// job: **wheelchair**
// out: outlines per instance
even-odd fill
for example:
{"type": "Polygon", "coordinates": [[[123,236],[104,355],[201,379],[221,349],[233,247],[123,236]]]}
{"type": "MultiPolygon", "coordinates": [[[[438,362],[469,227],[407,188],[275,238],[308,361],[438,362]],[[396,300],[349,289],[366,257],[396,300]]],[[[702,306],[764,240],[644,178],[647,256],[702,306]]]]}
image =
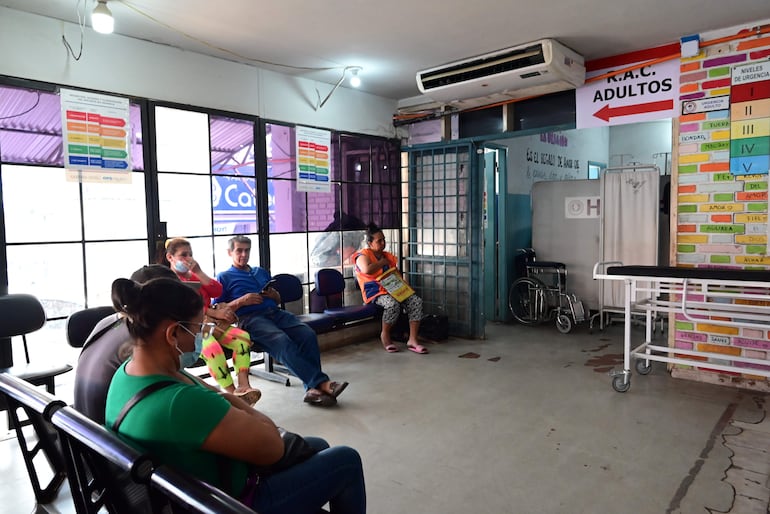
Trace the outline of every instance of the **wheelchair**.
{"type": "Polygon", "coordinates": [[[566,267],[564,263],[549,261],[537,261],[534,250],[530,249],[521,249],[516,257],[518,278],[511,284],[508,298],[510,311],[517,321],[525,325],[532,325],[547,321],[554,320],[558,331],[564,334],[569,333],[575,325],[586,320],[583,303],[577,296],[566,292],[566,267]]]}

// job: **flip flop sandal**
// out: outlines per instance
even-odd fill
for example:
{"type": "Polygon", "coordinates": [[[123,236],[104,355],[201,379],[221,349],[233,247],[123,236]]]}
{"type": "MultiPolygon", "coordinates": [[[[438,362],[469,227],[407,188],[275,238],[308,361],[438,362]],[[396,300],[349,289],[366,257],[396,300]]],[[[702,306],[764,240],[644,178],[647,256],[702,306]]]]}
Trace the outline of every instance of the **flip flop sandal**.
{"type": "Polygon", "coordinates": [[[399,352],[399,351],[398,347],[394,344],[390,344],[384,347],[384,349],[389,353],[394,353],[399,352]]]}
{"type": "Polygon", "coordinates": [[[427,354],[430,352],[424,346],[420,345],[412,346],[413,345],[408,345],[407,347],[409,351],[411,351],[418,354],[427,354]]]}
{"type": "Polygon", "coordinates": [[[261,397],[261,391],[255,389],[254,389],[240,393],[236,393],[236,395],[249,405],[252,406],[258,402],[261,397]]]}
{"type": "Polygon", "coordinates": [[[303,401],[311,405],[323,407],[327,407],[331,406],[336,405],[337,401],[335,397],[330,394],[323,392],[312,392],[308,391],[305,396],[303,401]]]}
{"type": "Polygon", "coordinates": [[[331,396],[332,396],[336,399],[346,388],[350,384],[347,382],[335,382],[330,383],[331,396]]]}

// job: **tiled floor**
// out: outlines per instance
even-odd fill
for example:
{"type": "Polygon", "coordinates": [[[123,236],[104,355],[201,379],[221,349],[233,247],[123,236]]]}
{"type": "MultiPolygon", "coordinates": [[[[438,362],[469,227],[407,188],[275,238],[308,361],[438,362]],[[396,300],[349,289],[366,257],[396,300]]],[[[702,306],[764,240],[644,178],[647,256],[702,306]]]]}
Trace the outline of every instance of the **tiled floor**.
{"type": "MultiPolygon", "coordinates": [[[[767,513],[770,435],[766,395],[673,379],[658,362],[649,376],[633,376],[631,390],[623,394],[613,391],[606,370],[622,362],[622,327],[616,325],[590,335],[583,325],[564,337],[551,324],[540,327],[495,324],[488,327],[488,339],[481,341],[453,339],[442,344],[428,344],[432,354],[385,353],[376,341],[323,353],[324,368],[333,378],[351,381],[337,408],[322,410],[302,404],[302,386],[294,380],[290,388],[255,378],[251,382],[265,393],[256,407],[290,430],[325,437],[333,444],[346,444],[359,449],[364,462],[370,513],[464,514],[469,513],[703,513],[711,511],[742,513],[767,513]]],[[[0,441],[0,512],[34,513],[36,507],[14,439],[0,441]]],[[[74,512],[65,490],[56,503],[45,507],[47,512],[74,512]]],[[[59,389],[66,398],[68,385],[64,380],[59,389]]],[[[635,337],[642,338],[643,330],[634,328],[635,337]]]]}

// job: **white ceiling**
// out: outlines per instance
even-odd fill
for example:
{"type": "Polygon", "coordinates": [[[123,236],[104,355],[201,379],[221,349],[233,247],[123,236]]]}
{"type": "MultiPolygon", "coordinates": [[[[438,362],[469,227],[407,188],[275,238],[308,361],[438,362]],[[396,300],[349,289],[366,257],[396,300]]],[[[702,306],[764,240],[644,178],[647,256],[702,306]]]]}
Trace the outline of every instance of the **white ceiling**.
{"type": "MultiPolygon", "coordinates": [[[[547,37],[557,39],[590,60],[676,42],[681,36],[740,25],[749,25],[770,17],[770,0],[554,0],[548,1],[490,0],[283,0],[109,0],[108,5],[115,18],[115,33],[334,84],[345,66],[363,66],[361,90],[397,100],[418,95],[414,74],[419,70],[547,37]]],[[[78,12],[88,12],[85,52],[99,35],[90,31],[90,13],[97,0],[0,0],[1,6],[77,23],[78,12]]]]}

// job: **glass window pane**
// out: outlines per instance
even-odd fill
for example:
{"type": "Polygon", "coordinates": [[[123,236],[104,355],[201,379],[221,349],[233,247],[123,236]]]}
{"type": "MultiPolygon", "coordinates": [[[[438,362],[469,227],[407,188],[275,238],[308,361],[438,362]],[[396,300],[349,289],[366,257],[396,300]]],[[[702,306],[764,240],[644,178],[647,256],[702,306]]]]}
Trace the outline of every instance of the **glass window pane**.
{"type": "Polygon", "coordinates": [[[271,235],[269,239],[270,249],[271,274],[275,275],[279,273],[287,273],[296,275],[301,281],[306,282],[307,278],[308,247],[307,236],[304,232],[300,234],[287,234],[271,235]]]}
{"type": "Polygon", "coordinates": [[[43,303],[48,317],[67,316],[76,310],[85,307],[82,247],[78,242],[74,244],[44,244],[17,245],[7,246],[9,287],[9,293],[25,293],[34,295],[43,303]]]}
{"type": "Polygon", "coordinates": [[[23,242],[81,240],[81,226],[79,184],[75,182],[67,182],[64,169],[58,168],[6,165],[2,166],[2,189],[5,218],[6,239],[8,243],[23,242]]]}
{"type": "Polygon", "coordinates": [[[210,235],[212,231],[212,192],[210,176],[199,176],[158,174],[158,184],[160,211],[161,220],[167,222],[167,233],[169,237],[201,235],[210,235]]]}
{"type": "Polygon", "coordinates": [[[214,175],[212,184],[214,227],[214,233],[218,235],[226,235],[252,233],[257,233],[256,187],[254,178],[214,175]]]}
{"type": "Polygon", "coordinates": [[[210,137],[212,173],[225,175],[254,176],[254,122],[252,121],[210,116],[210,137]]]}
{"type": "Polygon", "coordinates": [[[132,273],[148,263],[146,241],[130,241],[126,242],[90,243],[85,244],[86,262],[86,272],[87,302],[89,307],[112,305],[111,294],[111,286],[113,281],[118,278],[130,278],[132,273]]]}
{"type": "Polygon", "coordinates": [[[400,151],[397,143],[390,141],[377,140],[372,142],[372,179],[373,183],[392,184],[400,181],[400,171],[399,167],[400,159],[400,151]]]}
{"type": "Polygon", "coordinates": [[[0,160],[7,162],[57,166],[63,166],[63,155],[61,129],[61,109],[59,96],[53,93],[4,86],[0,86],[0,160]]]}
{"type": "Polygon", "coordinates": [[[147,222],[144,174],[133,172],[130,184],[90,183],[83,183],[84,215],[85,236],[87,240],[147,238],[147,222]]]}
{"type": "MultiPolygon", "coordinates": [[[[287,180],[275,180],[269,179],[267,183],[268,191],[268,203],[270,233],[303,232],[307,230],[307,214],[306,201],[307,193],[296,191],[296,182],[287,180]]],[[[314,193],[310,196],[314,196],[318,193],[314,193]]]]}
{"type": "Polygon", "coordinates": [[[130,135],[131,157],[131,165],[134,170],[143,171],[145,168],[144,164],[142,128],[141,119],[141,107],[137,104],[130,104],[129,109],[131,136],[130,135]]]}
{"type": "Polygon", "coordinates": [[[159,171],[207,174],[210,172],[209,135],[209,123],[207,114],[157,106],[155,110],[156,117],[157,147],[157,163],[159,171]]]}
{"type": "Polygon", "coordinates": [[[267,178],[296,179],[296,149],[295,128],[286,126],[274,124],[266,124],[267,178]]]}
{"type": "Polygon", "coordinates": [[[307,197],[308,203],[308,230],[312,231],[327,230],[331,228],[335,223],[335,215],[339,215],[341,209],[340,190],[340,183],[332,183],[330,189],[330,193],[308,193],[307,197]]]}
{"type": "Polygon", "coordinates": [[[369,183],[371,176],[371,171],[370,138],[358,136],[344,135],[340,135],[340,148],[341,180],[350,182],[369,183]]]}

